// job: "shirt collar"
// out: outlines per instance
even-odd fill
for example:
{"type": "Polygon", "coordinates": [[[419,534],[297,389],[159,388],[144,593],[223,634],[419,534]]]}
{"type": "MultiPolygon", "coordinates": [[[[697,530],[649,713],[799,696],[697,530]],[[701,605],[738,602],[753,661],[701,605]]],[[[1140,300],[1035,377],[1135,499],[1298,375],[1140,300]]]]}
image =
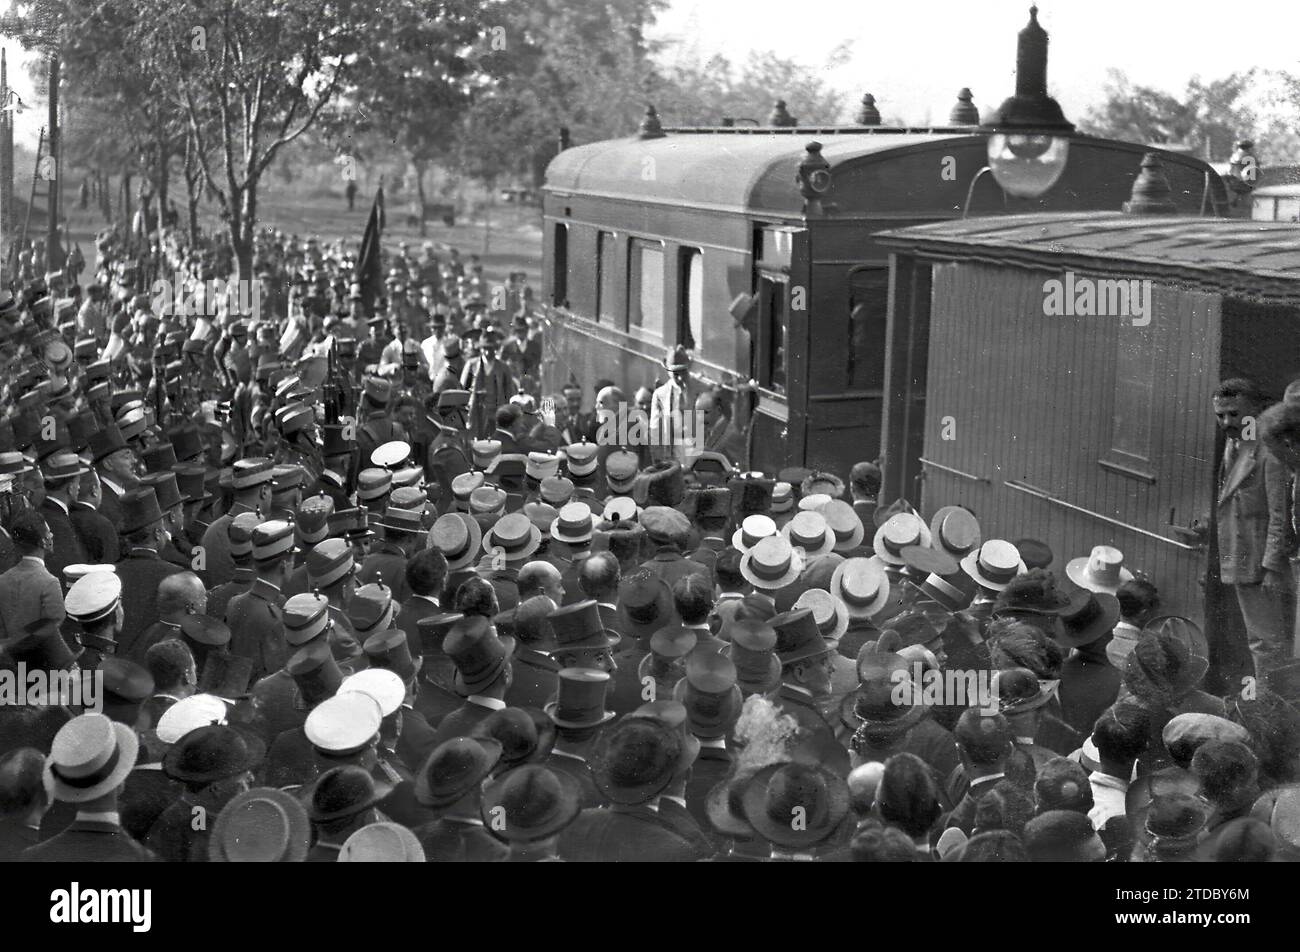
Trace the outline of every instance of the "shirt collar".
{"type": "Polygon", "coordinates": [[[1095,787],[1100,787],[1123,791],[1128,791],[1129,783],[1127,780],[1108,774],[1102,772],[1098,770],[1092,772],[1089,776],[1091,784],[1095,787]]]}
{"type": "Polygon", "coordinates": [[[46,498],[48,501],[62,509],[66,515],[69,511],[69,506],[57,497],[47,495],[46,498]]]}
{"type": "Polygon", "coordinates": [[[497,711],[505,709],[507,706],[504,700],[480,695],[469,695],[466,699],[468,702],[497,711]]]}
{"type": "Polygon", "coordinates": [[[552,755],[576,760],[582,763],[587,763],[586,758],[579,754],[563,750],[554,747],[551,752],[552,755]]]}
{"type": "Polygon", "coordinates": [[[423,595],[417,595],[414,597],[428,601],[436,607],[441,607],[439,599],[435,596],[423,595]]]}
{"type": "Polygon", "coordinates": [[[76,821],[107,823],[120,826],[120,815],[118,811],[106,811],[102,812],[84,811],[77,811],[76,816],[76,821]]]}
{"type": "Polygon", "coordinates": [[[31,561],[43,567],[45,566],[44,558],[40,556],[24,555],[22,558],[23,561],[31,561]]]}

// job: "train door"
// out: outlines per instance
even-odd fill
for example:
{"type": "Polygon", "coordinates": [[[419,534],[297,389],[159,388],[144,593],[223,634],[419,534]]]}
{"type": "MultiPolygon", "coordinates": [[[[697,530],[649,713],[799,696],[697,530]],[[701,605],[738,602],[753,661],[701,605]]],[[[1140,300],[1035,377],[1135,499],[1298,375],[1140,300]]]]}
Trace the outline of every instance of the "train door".
{"type": "MultiPolygon", "coordinates": [[[[1244,378],[1253,381],[1271,402],[1279,400],[1288,383],[1300,378],[1300,308],[1284,305],[1267,305],[1226,296],[1222,299],[1219,379],[1244,378]]],[[[1207,630],[1217,634],[1210,641],[1213,669],[1230,685],[1238,681],[1233,672],[1249,672],[1251,663],[1244,629],[1234,591],[1218,582],[1217,521],[1218,466],[1226,448],[1222,431],[1216,433],[1213,471],[1206,474],[1211,528],[1209,543],[1206,601],[1207,630]]],[[[1209,407],[1188,409],[1209,415],[1209,407]]]]}
{"type": "Polygon", "coordinates": [[[756,230],[754,292],[757,299],[757,325],[751,338],[750,372],[758,387],[751,441],[751,467],[770,474],[803,460],[806,437],[806,403],[808,314],[810,295],[809,243],[806,230],[763,226],[756,230]]]}

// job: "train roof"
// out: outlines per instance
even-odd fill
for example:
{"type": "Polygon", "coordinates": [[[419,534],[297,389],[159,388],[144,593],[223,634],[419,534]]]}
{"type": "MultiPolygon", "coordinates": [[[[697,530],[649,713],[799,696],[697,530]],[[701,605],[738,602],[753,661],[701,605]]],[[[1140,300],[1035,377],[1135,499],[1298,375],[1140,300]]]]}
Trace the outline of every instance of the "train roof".
{"type": "Polygon", "coordinates": [[[1300,303],[1300,230],[1292,223],[1213,218],[1084,213],[1053,213],[959,220],[884,231],[877,236],[883,246],[935,256],[1055,269],[1074,268],[1110,273],[1117,277],[1157,277],[1252,297],[1300,303]]]}
{"type": "Polygon", "coordinates": [[[636,137],[598,142],[564,150],[547,166],[546,191],[603,195],[676,205],[686,204],[730,210],[762,211],[791,216],[802,215],[803,203],[795,178],[810,141],[822,142],[822,154],[832,169],[865,157],[928,148],[959,139],[985,139],[972,128],[922,129],[886,127],[802,128],[783,129],[749,129],[671,132],[661,138],[643,139],[636,137]]]}

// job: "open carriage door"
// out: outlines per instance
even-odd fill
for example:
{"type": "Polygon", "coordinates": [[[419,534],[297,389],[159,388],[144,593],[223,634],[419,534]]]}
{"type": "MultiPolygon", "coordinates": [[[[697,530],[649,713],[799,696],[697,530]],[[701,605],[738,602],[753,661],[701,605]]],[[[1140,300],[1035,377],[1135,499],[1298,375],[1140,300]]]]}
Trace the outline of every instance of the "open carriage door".
{"type": "Polygon", "coordinates": [[[750,442],[750,467],[774,476],[784,466],[802,464],[806,441],[806,392],[811,275],[809,238],[807,230],[763,225],[755,233],[754,278],[758,317],[751,338],[750,369],[758,388],[750,442]]]}

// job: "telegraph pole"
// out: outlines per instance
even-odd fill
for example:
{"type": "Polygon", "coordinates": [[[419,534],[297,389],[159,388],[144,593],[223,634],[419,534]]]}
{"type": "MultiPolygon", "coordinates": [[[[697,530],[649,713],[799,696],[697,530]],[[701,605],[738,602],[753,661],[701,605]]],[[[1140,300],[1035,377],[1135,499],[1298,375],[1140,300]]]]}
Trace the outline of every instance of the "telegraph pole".
{"type": "Polygon", "coordinates": [[[7,267],[14,223],[13,186],[13,110],[9,108],[12,96],[7,81],[7,66],[5,50],[0,46],[0,99],[5,111],[0,111],[0,269],[7,267]]]}
{"type": "Polygon", "coordinates": [[[58,97],[60,68],[58,56],[55,52],[50,55],[48,73],[48,91],[49,113],[48,118],[49,140],[49,166],[51,179],[47,180],[48,192],[48,217],[46,243],[46,270],[55,271],[62,268],[64,254],[60,247],[58,234],[59,212],[59,168],[61,156],[61,136],[59,128],[58,97]]]}

